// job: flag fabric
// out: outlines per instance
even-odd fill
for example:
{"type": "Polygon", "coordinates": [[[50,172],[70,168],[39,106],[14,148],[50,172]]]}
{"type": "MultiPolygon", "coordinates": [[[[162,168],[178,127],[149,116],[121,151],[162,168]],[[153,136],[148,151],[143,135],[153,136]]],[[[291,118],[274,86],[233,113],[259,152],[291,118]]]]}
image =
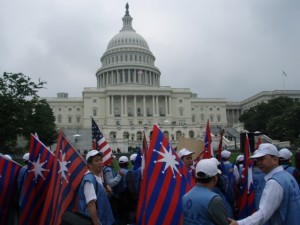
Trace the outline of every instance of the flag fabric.
{"type": "Polygon", "coordinates": [[[112,151],[109,145],[106,141],[98,126],[94,120],[92,117],[92,137],[93,149],[99,150],[99,151],[103,153],[103,165],[106,166],[113,160],[112,153],[112,151]]]}
{"type": "Polygon", "coordinates": [[[20,199],[15,199],[15,198],[17,191],[17,180],[19,172],[21,168],[21,166],[15,162],[6,158],[1,154],[0,155],[0,224],[13,224],[13,219],[17,209],[18,201],[20,199]]]}
{"type": "Polygon", "coordinates": [[[179,158],[162,132],[157,125],[154,125],[152,136],[146,158],[144,172],[140,192],[137,214],[137,224],[145,224],[149,225],[160,224],[180,224],[182,217],[182,206],[181,201],[182,197],[191,187],[186,178],[187,171],[183,163],[179,158]]]}
{"type": "Polygon", "coordinates": [[[255,150],[256,149],[257,150],[262,142],[261,136],[259,136],[258,139],[256,146],[255,150]]]}
{"type": "Polygon", "coordinates": [[[224,133],[224,129],[223,128],[220,134],[220,139],[217,153],[217,157],[218,161],[221,161],[221,157],[222,147],[223,137],[224,133]]]}
{"type": "Polygon", "coordinates": [[[141,175],[143,176],[144,171],[145,167],[145,162],[147,155],[148,149],[148,145],[145,133],[144,132],[143,140],[142,155],[141,170],[141,175]]]}
{"type": "Polygon", "coordinates": [[[62,221],[62,217],[64,213],[67,209],[72,210],[73,204],[70,209],[70,204],[76,200],[78,195],[78,188],[82,179],[82,178],[87,171],[87,167],[84,160],[63,134],[61,131],[59,134],[58,141],[55,153],[55,161],[53,167],[53,171],[46,201],[45,201],[41,219],[39,224],[48,225],[60,225],[62,221]]]}
{"type": "Polygon", "coordinates": [[[212,140],[211,139],[211,134],[210,129],[209,120],[207,121],[206,132],[204,142],[204,146],[203,159],[208,159],[213,157],[213,154],[211,144],[212,140]]]}
{"type": "Polygon", "coordinates": [[[53,168],[54,158],[54,154],[41,142],[33,135],[31,135],[30,144],[28,168],[28,173],[27,177],[25,181],[24,196],[23,200],[21,204],[21,208],[20,225],[33,225],[40,224],[36,221],[40,221],[41,217],[42,210],[45,201],[48,196],[48,191],[53,168]]]}
{"type": "Polygon", "coordinates": [[[241,190],[239,204],[239,219],[241,219],[245,218],[249,216],[255,212],[255,197],[253,181],[252,172],[252,164],[249,158],[250,156],[250,148],[248,136],[246,133],[245,143],[244,156],[243,170],[242,173],[241,186],[241,190]]]}
{"type": "Polygon", "coordinates": [[[142,163],[142,149],[139,148],[137,152],[137,155],[133,165],[133,170],[136,170],[141,167],[142,163]]]}

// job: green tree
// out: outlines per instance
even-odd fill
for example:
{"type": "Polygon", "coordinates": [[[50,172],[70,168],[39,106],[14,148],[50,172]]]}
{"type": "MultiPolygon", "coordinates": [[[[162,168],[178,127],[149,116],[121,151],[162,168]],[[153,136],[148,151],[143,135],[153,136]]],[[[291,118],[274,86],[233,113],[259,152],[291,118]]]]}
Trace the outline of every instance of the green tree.
{"type": "MultiPolygon", "coordinates": [[[[36,83],[31,80],[31,78],[21,73],[8,73],[4,72],[2,77],[0,77],[0,103],[1,107],[0,112],[0,152],[3,152],[5,150],[9,150],[14,148],[16,144],[16,140],[18,135],[22,135],[26,138],[30,137],[30,132],[33,130],[32,127],[36,118],[39,113],[39,109],[40,105],[45,105],[45,100],[42,100],[37,94],[40,89],[44,88],[45,82],[40,80],[36,83]]],[[[44,123],[43,126],[48,128],[53,129],[52,123],[48,124],[44,123]]],[[[39,135],[43,135],[41,132],[39,135]]]]}
{"type": "Polygon", "coordinates": [[[287,97],[279,97],[269,101],[268,103],[262,103],[255,106],[246,111],[240,116],[239,120],[244,123],[245,129],[251,131],[260,131],[274,139],[281,140],[290,140],[292,143],[296,141],[299,136],[300,128],[299,129],[300,123],[299,115],[300,111],[300,103],[296,102],[291,98],[287,97]]]}

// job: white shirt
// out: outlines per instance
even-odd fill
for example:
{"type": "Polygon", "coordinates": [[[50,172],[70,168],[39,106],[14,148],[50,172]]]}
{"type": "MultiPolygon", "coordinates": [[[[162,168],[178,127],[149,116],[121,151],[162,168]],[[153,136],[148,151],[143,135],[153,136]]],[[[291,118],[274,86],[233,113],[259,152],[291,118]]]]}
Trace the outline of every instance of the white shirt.
{"type": "MultiPolygon", "coordinates": [[[[97,200],[97,196],[95,192],[95,190],[93,185],[94,184],[88,181],[86,183],[85,181],[84,188],[84,194],[86,201],[87,205],[90,201],[94,200],[97,200]]],[[[103,184],[103,182],[101,177],[97,176],[94,174],[93,174],[95,177],[97,182],[101,184],[102,186],[103,184]]],[[[88,170],[87,174],[89,172],[88,170]]]]}
{"type": "Polygon", "coordinates": [[[260,200],[259,206],[259,210],[250,216],[242,220],[237,221],[239,225],[260,225],[266,223],[279,207],[283,199],[283,189],[281,185],[275,180],[273,179],[269,180],[273,175],[274,174],[283,170],[282,166],[278,166],[271,171],[264,177],[265,181],[267,181],[260,200]]]}

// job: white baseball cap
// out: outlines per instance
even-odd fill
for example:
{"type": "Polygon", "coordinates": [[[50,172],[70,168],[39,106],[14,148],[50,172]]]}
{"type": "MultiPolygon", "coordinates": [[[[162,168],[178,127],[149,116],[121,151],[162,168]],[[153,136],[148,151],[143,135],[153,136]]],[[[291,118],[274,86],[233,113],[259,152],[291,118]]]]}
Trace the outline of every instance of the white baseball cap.
{"type": "Polygon", "coordinates": [[[259,147],[254,155],[249,158],[252,159],[253,159],[262,157],[266,155],[271,155],[279,157],[279,153],[277,149],[273,144],[267,143],[261,143],[259,147]]]}
{"type": "Polygon", "coordinates": [[[280,150],[279,151],[279,157],[285,160],[289,160],[291,158],[292,154],[292,153],[289,149],[285,148],[284,148],[280,150]]]}
{"type": "Polygon", "coordinates": [[[217,167],[217,165],[215,161],[210,159],[203,159],[197,164],[196,169],[196,177],[202,179],[212,177],[218,174],[221,174],[221,172],[217,167]],[[204,173],[204,176],[199,177],[198,174],[200,172],[204,173]]]}
{"type": "Polygon", "coordinates": [[[214,162],[217,166],[221,164],[220,163],[216,158],[212,157],[213,158],[208,159],[214,162]]]}
{"type": "Polygon", "coordinates": [[[119,163],[127,163],[128,161],[128,157],[124,156],[121,156],[119,159],[119,163]]]}
{"type": "Polygon", "coordinates": [[[221,153],[221,157],[226,159],[230,157],[231,153],[231,152],[227,150],[223,150],[221,153]]]}
{"type": "Polygon", "coordinates": [[[25,161],[25,162],[29,160],[29,153],[25,153],[23,156],[23,161],[25,161]]]}
{"type": "Polygon", "coordinates": [[[244,160],[244,155],[238,155],[236,159],[236,162],[243,162],[244,160]]]}
{"type": "Polygon", "coordinates": [[[189,155],[196,153],[191,151],[190,151],[185,148],[184,148],[182,149],[178,152],[178,153],[179,158],[183,158],[181,157],[189,155]]]}
{"type": "Polygon", "coordinates": [[[86,161],[89,161],[87,160],[91,157],[97,156],[95,155],[103,156],[103,153],[98,151],[99,150],[91,150],[87,153],[86,157],[86,161]]]}
{"type": "Polygon", "coordinates": [[[136,160],[137,154],[135,153],[130,156],[130,161],[134,161],[133,162],[136,160]]]}

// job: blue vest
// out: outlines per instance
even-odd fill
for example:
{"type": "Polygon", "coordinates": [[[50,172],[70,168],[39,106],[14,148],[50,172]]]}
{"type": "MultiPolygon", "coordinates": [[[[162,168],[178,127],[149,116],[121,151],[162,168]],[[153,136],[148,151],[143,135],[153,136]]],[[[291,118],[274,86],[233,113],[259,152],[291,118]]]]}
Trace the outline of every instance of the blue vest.
{"type": "Polygon", "coordinates": [[[97,199],[96,203],[97,211],[97,215],[100,222],[104,225],[110,225],[114,223],[115,222],[113,216],[109,201],[105,191],[103,187],[100,183],[98,183],[95,177],[92,173],[87,173],[89,174],[84,175],[80,185],[78,194],[79,196],[79,212],[87,216],[90,216],[89,212],[88,212],[86,200],[84,194],[84,184],[87,182],[91,182],[93,185],[96,193],[97,199]]]}
{"type": "Polygon", "coordinates": [[[212,225],[214,224],[211,220],[208,214],[208,207],[212,199],[218,195],[215,193],[206,188],[195,185],[189,192],[184,195],[182,199],[183,215],[183,224],[185,225],[200,224],[212,225]]]}
{"type": "Polygon", "coordinates": [[[222,174],[227,175],[225,176],[229,176],[229,172],[230,174],[232,172],[233,174],[233,168],[233,164],[229,163],[227,164],[222,164],[221,166],[222,174]],[[232,171],[230,170],[231,168],[232,170],[232,171]]]}
{"type": "Polygon", "coordinates": [[[292,175],[293,175],[295,168],[295,167],[288,165],[282,165],[282,166],[284,169],[285,170],[291,174],[292,175]]]}
{"type": "Polygon", "coordinates": [[[269,179],[274,179],[282,186],[283,190],[283,199],[279,207],[269,220],[271,225],[272,224],[280,224],[295,225],[299,224],[300,201],[300,191],[297,183],[293,176],[288,173],[289,172],[283,171],[281,171],[276,173],[269,179]]]}
{"type": "Polygon", "coordinates": [[[136,170],[132,170],[131,172],[134,179],[135,184],[135,188],[138,194],[140,190],[141,176],[141,167],[137,168],[136,170]]]}
{"type": "Polygon", "coordinates": [[[266,183],[264,179],[265,175],[264,173],[260,171],[257,167],[254,167],[253,170],[252,174],[253,178],[253,182],[255,197],[255,202],[256,210],[260,209],[259,208],[259,204],[265,184],[266,183]]]}

